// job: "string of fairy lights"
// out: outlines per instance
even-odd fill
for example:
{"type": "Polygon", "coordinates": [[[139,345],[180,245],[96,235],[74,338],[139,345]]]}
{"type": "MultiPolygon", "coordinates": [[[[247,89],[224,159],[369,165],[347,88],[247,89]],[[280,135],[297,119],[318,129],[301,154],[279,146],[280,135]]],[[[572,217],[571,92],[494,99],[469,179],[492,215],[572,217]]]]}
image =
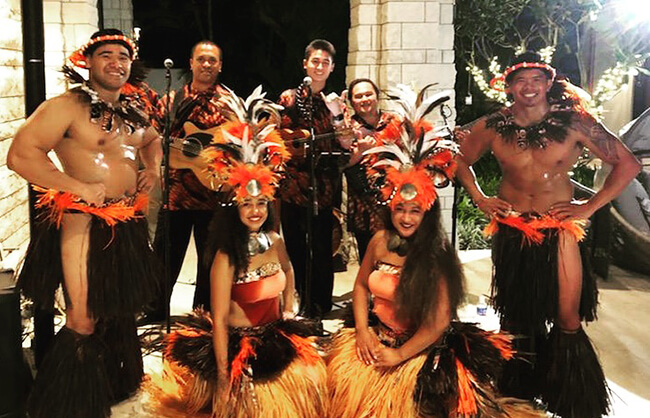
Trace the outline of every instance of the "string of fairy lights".
{"type": "MultiPolygon", "coordinates": [[[[590,103],[592,111],[600,118],[604,111],[603,105],[610,100],[621,91],[624,90],[637,72],[635,67],[640,64],[637,61],[630,64],[621,62],[617,62],[614,66],[606,69],[598,80],[591,94],[591,99],[590,103]]],[[[511,104],[505,91],[497,86],[491,85],[486,76],[486,71],[474,64],[469,64],[466,68],[479,90],[489,99],[509,106],[511,104]]],[[[498,57],[495,56],[490,60],[487,71],[491,75],[490,80],[497,78],[502,74],[501,66],[498,61],[498,57]]],[[[552,45],[538,51],[544,62],[551,63],[555,49],[552,45]]],[[[522,47],[515,50],[516,54],[523,53],[526,49],[522,47]]]]}

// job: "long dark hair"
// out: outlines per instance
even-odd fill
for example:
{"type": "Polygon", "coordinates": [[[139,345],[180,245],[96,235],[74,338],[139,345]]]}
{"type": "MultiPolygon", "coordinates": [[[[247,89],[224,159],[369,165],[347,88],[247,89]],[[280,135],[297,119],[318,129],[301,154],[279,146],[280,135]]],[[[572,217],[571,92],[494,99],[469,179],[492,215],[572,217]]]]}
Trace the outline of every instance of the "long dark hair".
{"type": "MultiPolygon", "coordinates": [[[[437,199],[431,209],[425,212],[423,219],[417,230],[409,240],[409,244],[396,292],[397,313],[400,318],[408,321],[416,328],[422,324],[435,308],[439,295],[439,280],[444,279],[447,283],[449,302],[452,317],[456,317],[456,311],[464,296],[464,277],[461,265],[456,252],[447,238],[441,223],[440,205],[437,199]]],[[[392,222],[388,222],[389,229],[396,232],[392,222]]]]}
{"type": "MultiPolygon", "coordinates": [[[[235,278],[245,274],[250,263],[250,258],[248,252],[248,243],[250,235],[250,231],[242,222],[240,218],[237,206],[229,206],[224,208],[220,208],[215,211],[208,230],[208,241],[205,252],[205,262],[209,268],[211,266],[217,251],[221,251],[227,255],[230,263],[234,266],[235,272],[235,278]]],[[[262,226],[261,231],[267,232],[271,231],[274,223],[274,213],[272,201],[267,204],[268,215],[266,220],[262,226]]]]}

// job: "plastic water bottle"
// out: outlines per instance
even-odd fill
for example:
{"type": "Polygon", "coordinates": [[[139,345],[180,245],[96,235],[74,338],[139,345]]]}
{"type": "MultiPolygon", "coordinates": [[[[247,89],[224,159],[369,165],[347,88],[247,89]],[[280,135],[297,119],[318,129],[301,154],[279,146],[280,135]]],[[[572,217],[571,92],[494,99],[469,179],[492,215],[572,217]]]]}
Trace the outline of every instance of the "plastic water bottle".
{"type": "Polygon", "coordinates": [[[484,295],[479,295],[479,300],[477,306],[477,315],[480,316],[486,316],[487,312],[487,303],[486,299],[484,295]]]}

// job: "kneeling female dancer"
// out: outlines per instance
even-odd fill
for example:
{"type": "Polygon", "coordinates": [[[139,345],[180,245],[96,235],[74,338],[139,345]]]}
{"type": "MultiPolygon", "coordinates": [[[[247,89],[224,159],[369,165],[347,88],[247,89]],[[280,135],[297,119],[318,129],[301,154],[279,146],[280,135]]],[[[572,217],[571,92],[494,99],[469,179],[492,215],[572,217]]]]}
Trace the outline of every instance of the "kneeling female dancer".
{"type": "Polygon", "coordinates": [[[371,240],[357,276],[353,293],[354,328],[344,328],[335,336],[328,363],[328,386],[331,394],[330,417],[469,417],[544,416],[526,403],[511,399],[500,399],[495,392],[495,380],[503,363],[512,356],[510,336],[481,330],[473,325],[455,321],[457,308],[464,297],[463,275],[460,263],[441,226],[440,205],[436,198],[436,188],[448,184],[453,175],[456,146],[452,141],[440,139],[436,131],[423,118],[445,95],[436,95],[415,106],[422,99],[402,85],[399,90],[390,91],[388,96],[398,96],[403,107],[401,123],[397,120],[380,134],[378,146],[366,151],[369,176],[373,186],[381,192],[384,202],[392,211],[387,230],[378,232],[371,240]],[[374,302],[372,314],[368,312],[370,294],[374,302]]]}
{"type": "Polygon", "coordinates": [[[234,119],[224,124],[213,142],[214,148],[204,152],[216,181],[231,188],[233,198],[231,203],[216,213],[210,233],[213,255],[211,281],[212,315],[196,312],[185,320],[185,324],[170,335],[165,352],[167,363],[167,383],[176,381],[180,397],[161,397],[163,406],[182,406],[186,413],[196,416],[197,412],[211,409],[211,417],[321,417],[325,415],[327,398],[324,362],[314,345],[315,326],[292,319],[294,284],[293,270],[282,237],[272,230],[271,203],[282,166],[288,157],[288,153],[272,122],[275,116],[279,119],[277,106],[266,100],[259,87],[245,103],[235,96],[224,100],[234,119]]]}

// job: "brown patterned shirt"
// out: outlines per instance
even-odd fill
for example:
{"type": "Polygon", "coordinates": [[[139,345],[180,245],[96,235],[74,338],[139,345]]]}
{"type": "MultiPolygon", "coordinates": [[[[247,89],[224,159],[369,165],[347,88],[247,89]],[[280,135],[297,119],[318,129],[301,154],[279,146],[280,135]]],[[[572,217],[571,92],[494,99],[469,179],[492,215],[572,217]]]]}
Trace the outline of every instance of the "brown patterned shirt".
{"type": "MultiPolygon", "coordinates": [[[[384,220],[387,219],[387,207],[377,204],[373,195],[364,195],[349,185],[348,190],[347,210],[348,230],[353,231],[368,231],[373,234],[385,228],[384,220]]],[[[384,111],[380,111],[380,119],[375,127],[367,123],[357,115],[353,115],[351,119],[351,125],[357,139],[361,139],[367,136],[373,136],[378,132],[382,131],[394,118],[398,117],[395,113],[384,111]]]]}
{"type": "MultiPolygon", "coordinates": [[[[171,111],[174,116],[171,123],[171,137],[183,137],[185,133],[182,125],[188,120],[201,129],[208,129],[219,125],[225,122],[218,99],[229,92],[219,85],[204,91],[198,91],[191,89],[190,84],[186,84],[182,90],[182,97],[176,98],[177,91],[170,94],[172,106],[171,111]]],[[[202,185],[191,169],[169,169],[169,210],[213,210],[219,206],[218,194],[202,185]]],[[[167,99],[165,96],[160,102],[160,108],[165,112],[167,99]]]]}
{"type": "MultiPolygon", "coordinates": [[[[292,150],[292,157],[286,166],[285,175],[279,188],[279,195],[281,200],[303,206],[308,206],[309,190],[309,169],[308,162],[302,147],[298,148],[292,144],[288,144],[289,149],[292,150]]],[[[321,156],[316,160],[316,168],[317,198],[319,207],[331,207],[339,204],[341,187],[341,157],[321,156]]],[[[313,97],[313,123],[315,135],[332,134],[331,138],[317,139],[315,147],[316,153],[330,151],[341,152],[345,151],[333,136],[334,130],[331,120],[331,114],[321,97],[318,95],[313,97]]],[[[296,89],[291,89],[283,92],[278,103],[283,106],[281,127],[293,130],[300,129],[308,129],[309,125],[296,100],[296,89]]]]}

